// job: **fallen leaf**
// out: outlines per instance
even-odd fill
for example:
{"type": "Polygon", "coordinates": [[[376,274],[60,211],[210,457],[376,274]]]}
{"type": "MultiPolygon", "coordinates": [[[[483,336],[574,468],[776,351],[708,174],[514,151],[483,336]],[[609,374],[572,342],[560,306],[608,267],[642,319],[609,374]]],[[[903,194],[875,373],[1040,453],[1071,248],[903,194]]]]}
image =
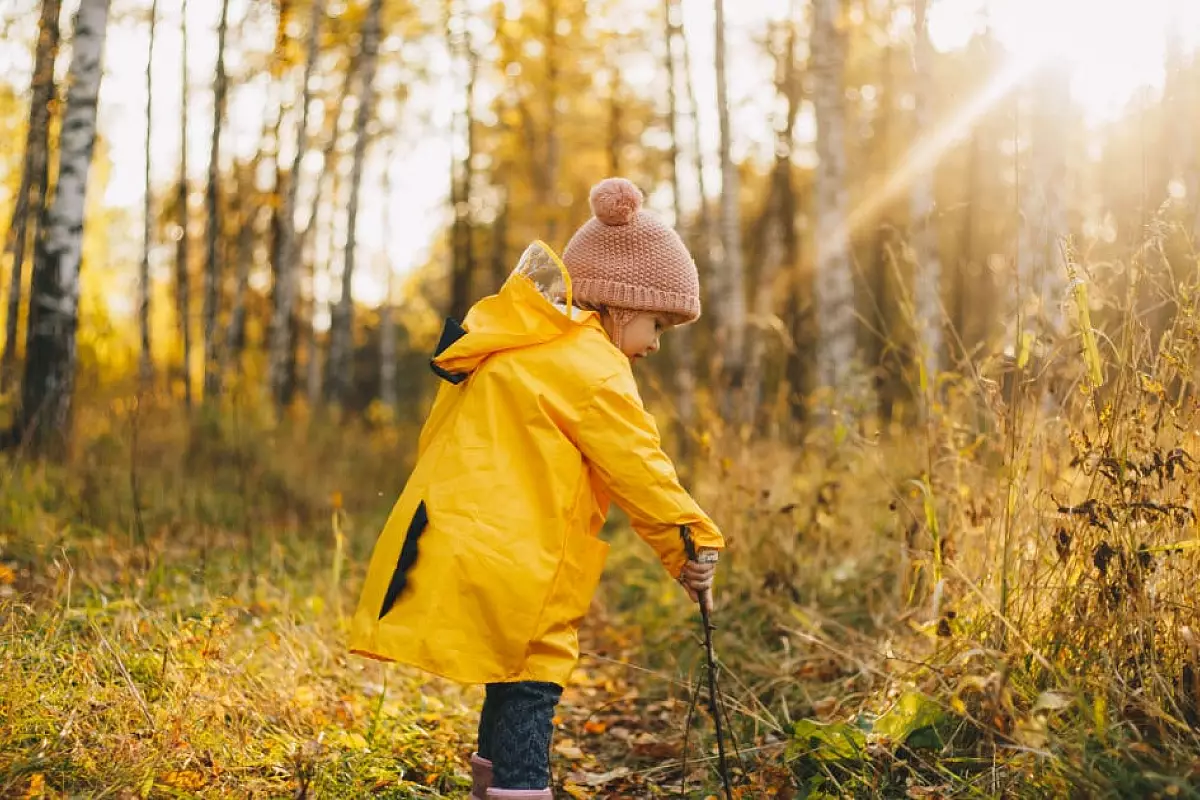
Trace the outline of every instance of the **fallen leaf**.
{"type": "Polygon", "coordinates": [[[630,771],[627,767],[622,766],[608,772],[602,773],[583,773],[583,781],[590,787],[596,787],[601,786],[611,781],[628,775],[630,771]]]}
{"type": "Polygon", "coordinates": [[[1071,695],[1065,693],[1052,691],[1045,691],[1040,694],[1035,703],[1034,710],[1060,710],[1066,708],[1074,701],[1071,695]]]}
{"type": "Polygon", "coordinates": [[[554,751],[564,757],[573,760],[581,760],[584,756],[583,752],[572,739],[564,739],[555,744],[554,751]]]}

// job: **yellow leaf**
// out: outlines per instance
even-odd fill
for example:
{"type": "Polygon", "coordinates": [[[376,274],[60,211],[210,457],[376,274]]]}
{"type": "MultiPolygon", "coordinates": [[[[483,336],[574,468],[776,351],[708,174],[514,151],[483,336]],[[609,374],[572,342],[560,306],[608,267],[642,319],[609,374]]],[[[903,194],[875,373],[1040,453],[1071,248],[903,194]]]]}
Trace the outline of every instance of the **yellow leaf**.
{"type": "Polygon", "coordinates": [[[0,584],[10,584],[14,583],[16,576],[14,571],[6,565],[0,564],[0,584]]]}
{"type": "Polygon", "coordinates": [[[362,751],[368,749],[368,743],[363,735],[357,732],[347,732],[343,737],[343,742],[349,749],[362,751]]]}
{"type": "Polygon", "coordinates": [[[577,800],[588,800],[586,799],[592,796],[588,790],[576,784],[567,781],[563,786],[563,790],[569,795],[577,800]]]}
{"type": "Polygon", "coordinates": [[[1028,365],[1032,351],[1034,340],[1033,334],[1029,332],[1023,332],[1020,338],[1017,360],[1017,367],[1023,369],[1028,365]]]}
{"type": "Polygon", "coordinates": [[[45,792],[45,782],[43,773],[36,773],[31,776],[29,786],[24,798],[39,798],[44,796],[45,792]]]}
{"type": "Polygon", "coordinates": [[[183,770],[181,771],[167,771],[160,776],[158,782],[163,785],[173,788],[194,791],[204,788],[207,782],[203,774],[195,770],[183,770]]]}
{"type": "Polygon", "coordinates": [[[295,703],[302,708],[307,708],[313,706],[315,699],[315,692],[310,686],[300,686],[295,691],[294,698],[295,703]]]}
{"type": "Polygon", "coordinates": [[[607,724],[601,721],[589,720],[584,727],[585,733],[592,734],[603,734],[607,728],[607,724]]]}

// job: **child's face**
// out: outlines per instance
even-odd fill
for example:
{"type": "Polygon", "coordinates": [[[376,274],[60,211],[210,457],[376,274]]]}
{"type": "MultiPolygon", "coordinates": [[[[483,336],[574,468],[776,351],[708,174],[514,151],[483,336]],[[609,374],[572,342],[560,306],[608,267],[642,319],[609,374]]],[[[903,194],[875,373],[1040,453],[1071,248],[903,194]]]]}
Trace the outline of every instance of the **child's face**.
{"type": "Polygon", "coordinates": [[[640,312],[627,322],[621,333],[621,351],[633,362],[652,354],[659,349],[660,335],[671,327],[669,321],[661,315],[644,312],[640,312]]]}

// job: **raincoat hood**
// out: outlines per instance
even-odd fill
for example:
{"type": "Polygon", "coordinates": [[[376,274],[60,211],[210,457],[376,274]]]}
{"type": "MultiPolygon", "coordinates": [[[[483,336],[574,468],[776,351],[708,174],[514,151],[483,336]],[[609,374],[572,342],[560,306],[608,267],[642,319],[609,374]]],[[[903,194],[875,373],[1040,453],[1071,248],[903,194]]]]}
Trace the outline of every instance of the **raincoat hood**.
{"type": "Polygon", "coordinates": [[[519,263],[498,294],[483,299],[470,309],[461,327],[448,320],[432,364],[439,375],[461,376],[473,372],[483,360],[498,353],[547,343],[568,333],[582,325],[602,328],[597,313],[574,308],[569,275],[548,246],[537,240],[526,249],[519,263]]]}

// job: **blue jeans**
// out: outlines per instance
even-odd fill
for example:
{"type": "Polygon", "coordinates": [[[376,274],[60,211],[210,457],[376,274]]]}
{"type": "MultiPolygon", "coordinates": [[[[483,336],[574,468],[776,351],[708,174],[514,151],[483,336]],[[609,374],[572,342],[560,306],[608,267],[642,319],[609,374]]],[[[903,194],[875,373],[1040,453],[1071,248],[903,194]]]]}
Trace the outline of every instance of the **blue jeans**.
{"type": "Polygon", "coordinates": [[[485,702],[480,716],[478,754],[493,763],[493,787],[507,789],[541,790],[550,787],[550,747],[555,709],[562,695],[562,687],[555,684],[538,682],[487,684],[485,702]]]}

